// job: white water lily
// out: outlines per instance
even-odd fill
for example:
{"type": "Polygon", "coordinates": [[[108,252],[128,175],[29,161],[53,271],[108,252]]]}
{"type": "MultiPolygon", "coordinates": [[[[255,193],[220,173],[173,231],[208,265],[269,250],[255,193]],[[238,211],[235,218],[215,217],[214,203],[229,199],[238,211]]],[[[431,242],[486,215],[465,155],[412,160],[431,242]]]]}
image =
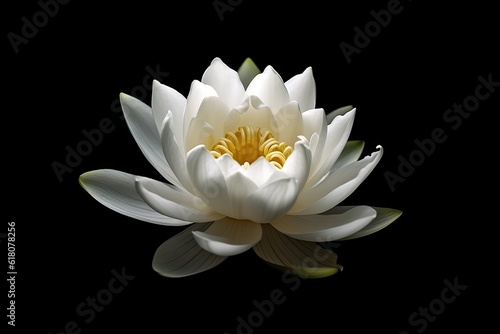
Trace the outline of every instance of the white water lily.
{"type": "Polygon", "coordinates": [[[328,114],[315,106],[316,88],[311,67],[285,82],[270,65],[261,73],[251,60],[247,58],[237,73],[216,57],[204,73],[201,80],[193,80],[187,98],[174,89],[154,80],[151,107],[133,97],[122,93],[120,97],[126,121],[141,151],[167,182],[114,170],[96,170],[81,174],[80,183],[98,202],[122,214],[139,220],[168,226],[191,225],[182,232],[163,243],[158,249],[153,260],[153,268],[162,275],[169,277],[187,276],[213,268],[227,258],[251,249],[269,264],[311,277],[322,277],[336,273],[340,267],[332,250],[322,249],[322,256],[318,256],[318,242],[351,239],[371,234],[393,222],[402,213],[397,210],[364,206],[339,206],[365,179],[381,159],[383,150],[379,145],[375,152],[359,160],[364,146],[363,141],[348,141],[356,111],[353,107],[344,107],[328,114]]]}

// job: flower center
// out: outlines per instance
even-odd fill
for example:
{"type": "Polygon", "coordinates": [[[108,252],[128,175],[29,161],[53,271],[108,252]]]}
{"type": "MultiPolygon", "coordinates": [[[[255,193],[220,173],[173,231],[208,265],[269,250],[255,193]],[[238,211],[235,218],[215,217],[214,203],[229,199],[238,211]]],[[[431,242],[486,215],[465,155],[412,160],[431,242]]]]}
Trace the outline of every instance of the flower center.
{"type": "Polygon", "coordinates": [[[278,169],[282,169],[287,159],[294,150],[284,142],[279,142],[269,130],[262,133],[260,128],[247,127],[240,127],[234,132],[230,131],[226,133],[224,138],[222,138],[215,143],[211,149],[211,153],[214,158],[218,158],[225,154],[229,155],[240,164],[247,167],[261,156],[265,157],[268,161],[278,169]]]}

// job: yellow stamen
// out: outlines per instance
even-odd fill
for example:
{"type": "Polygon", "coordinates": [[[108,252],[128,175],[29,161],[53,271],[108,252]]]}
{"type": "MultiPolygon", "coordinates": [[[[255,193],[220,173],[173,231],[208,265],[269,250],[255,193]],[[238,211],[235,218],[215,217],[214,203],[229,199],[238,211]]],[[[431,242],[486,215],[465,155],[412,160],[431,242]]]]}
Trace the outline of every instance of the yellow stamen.
{"type": "Polygon", "coordinates": [[[265,131],[263,135],[260,128],[255,129],[249,126],[244,127],[240,127],[234,132],[230,131],[226,133],[224,138],[219,139],[211,148],[211,154],[217,159],[226,153],[240,164],[248,168],[249,165],[262,156],[278,169],[282,169],[287,159],[294,150],[284,142],[279,142],[270,131],[265,131]]]}

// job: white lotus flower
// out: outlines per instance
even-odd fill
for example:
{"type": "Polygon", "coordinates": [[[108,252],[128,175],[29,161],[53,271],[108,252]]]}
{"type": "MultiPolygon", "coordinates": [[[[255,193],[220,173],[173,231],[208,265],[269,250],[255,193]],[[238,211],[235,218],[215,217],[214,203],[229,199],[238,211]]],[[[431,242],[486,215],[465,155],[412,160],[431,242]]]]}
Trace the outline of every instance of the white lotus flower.
{"type": "Polygon", "coordinates": [[[131,132],[145,156],[167,182],[114,170],[94,170],[81,175],[80,183],[95,199],[107,207],[127,216],[148,222],[169,226],[192,225],[181,233],[169,239],[158,248],[153,260],[153,268],[162,275],[169,277],[181,277],[201,272],[214,267],[230,256],[239,254],[253,248],[257,255],[270,264],[310,277],[328,276],[338,271],[335,254],[330,250],[322,249],[322,256],[318,256],[318,242],[350,239],[370,234],[388,225],[402,213],[397,210],[359,206],[337,206],[358,187],[380,161],[383,150],[379,145],[375,152],[358,161],[365,144],[361,141],[348,141],[356,110],[351,107],[344,107],[326,115],[323,109],[315,107],[316,89],[311,67],[285,82],[270,65],[261,73],[250,59],[246,60],[237,72],[225,65],[219,58],[215,58],[205,72],[201,81],[193,80],[187,99],[174,89],[154,80],[151,107],[126,94],[120,96],[125,117],[131,132]]]}

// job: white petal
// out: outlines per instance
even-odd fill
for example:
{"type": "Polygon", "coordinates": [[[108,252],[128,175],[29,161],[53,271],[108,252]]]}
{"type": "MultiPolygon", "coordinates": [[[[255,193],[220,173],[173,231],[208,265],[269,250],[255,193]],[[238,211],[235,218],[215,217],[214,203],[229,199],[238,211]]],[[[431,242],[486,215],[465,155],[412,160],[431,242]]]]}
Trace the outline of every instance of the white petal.
{"type": "Polygon", "coordinates": [[[236,220],[228,218],[224,218],[224,219],[214,222],[205,232],[195,231],[193,233],[195,239],[201,248],[216,255],[223,256],[231,256],[239,254],[253,247],[256,243],[260,241],[262,234],[262,230],[260,225],[249,221],[241,220],[236,220]]]}
{"type": "Polygon", "coordinates": [[[249,178],[244,174],[244,171],[239,171],[226,178],[227,188],[227,192],[229,201],[225,205],[226,208],[220,208],[221,212],[225,213],[233,218],[240,219],[247,219],[246,212],[246,208],[249,204],[247,198],[254,192],[258,189],[258,186],[249,178]]]}
{"type": "Polygon", "coordinates": [[[242,169],[242,166],[236,161],[228,155],[226,154],[225,154],[215,160],[218,165],[219,168],[225,177],[228,177],[233,174],[242,169]]]}
{"type": "Polygon", "coordinates": [[[119,213],[135,219],[157,224],[172,226],[187,225],[191,223],[163,215],[152,209],[142,198],[136,191],[135,182],[137,176],[114,170],[103,169],[88,172],[81,175],[79,181],[83,188],[93,197],[99,202],[105,206],[119,213]]]}
{"type": "MultiPolygon", "coordinates": [[[[213,210],[228,216],[233,217],[233,208],[229,205],[230,201],[228,193],[228,187],[226,181],[226,174],[223,173],[218,163],[204,146],[200,145],[188,152],[187,159],[187,169],[190,179],[200,198],[213,210]]],[[[223,156],[217,160],[224,158],[223,156]]]]}
{"type": "Polygon", "coordinates": [[[259,187],[240,170],[231,175],[227,175],[222,172],[218,162],[222,157],[216,160],[203,146],[197,146],[187,154],[187,167],[192,183],[198,192],[198,196],[213,210],[226,216],[238,219],[246,219],[261,223],[266,223],[283,215],[292,207],[298,195],[299,187],[299,181],[293,178],[282,178],[265,184],[259,187]]]}
{"type": "Polygon", "coordinates": [[[332,173],[341,168],[345,166],[358,160],[360,157],[364,148],[364,141],[358,140],[353,140],[347,142],[341,154],[335,162],[330,171],[332,173]]]}
{"type": "Polygon", "coordinates": [[[200,199],[189,193],[180,189],[158,181],[142,177],[136,177],[136,187],[137,191],[147,204],[160,213],[167,216],[186,221],[199,223],[204,222],[208,222],[220,219],[224,217],[208,208],[200,199]]]}
{"type": "Polygon", "coordinates": [[[161,135],[162,147],[164,156],[176,177],[181,185],[181,187],[194,194],[194,191],[186,169],[186,159],[184,151],[180,148],[176,137],[175,136],[174,123],[175,121],[171,112],[168,112],[163,125],[163,129],[161,135]]]}
{"type": "Polygon", "coordinates": [[[153,269],[162,276],[175,278],[189,276],[211,269],[223,262],[228,257],[219,256],[202,249],[194,239],[193,234],[194,231],[204,231],[209,227],[211,223],[206,224],[194,224],[178,234],[164,242],[155,252],[153,260],[153,269]]]}
{"type": "Polygon", "coordinates": [[[287,174],[281,171],[267,161],[264,157],[260,157],[249,166],[247,171],[245,172],[247,177],[253,181],[259,188],[270,181],[289,177],[287,174]]]}
{"type": "MultiPolygon", "coordinates": [[[[194,80],[191,85],[189,93],[187,99],[185,112],[184,117],[184,122],[183,127],[184,139],[187,134],[188,128],[191,121],[198,113],[198,111],[204,99],[211,96],[217,96],[215,89],[208,85],[203,84],[200,81],[194,80]]],[[[179,146],[183,152],[187,152],[185,146],[179,146]]]]}
{"type": "Polygon", "coordinates": [[[215,58],[207,69],[203,75],[201,82],[214,88],[220,98],[229,108],[237,106],[243,101],[243,97],[245,90],[237,72],[225,65],[220,58],[215,58]]]}
{"type": "Polygon", "coordinates": [[[152,99],[152,109],[155,123],[159,134],[161,134],[163,121],[169,111],[171,111],[177,125],[173,128],[180,130],[176,135],[180,140],[183,137],[182,128],[186,103],[186,98],[176,90],[168,86],[162,84],[156,80],[153,80],[152,99]]]}
{"type": "Polygon", "coordinates": [[[189,126],[188,130],[188,134],[186,138],[186,150],[188,151],[194,147],[198,145],[203,145],[207,147],[212,147],[213,143],[215,143],[214,134],[214,128],[207,122],[199,118],[193,118],[189,126]]]}
{"type": "Polygon", "coordinates": [[[297,197],[299,190],[299,185],[297,180],[292,178],[287,179],[280,179],[267,184],[259,188],[246,199],[243,206],[243,212],[245,219],[260,223],[268,223],[286,214],[293,205],[297,197]]]}
{"type": "Polygon", "coordinates": [[[164,157],[160,138],[153,117],[151,108],[139,100],[131,96],[121,93],[120,99],[127,124],[131,132],[139,147],[147,159],[165,179],[180,187],[180,183],[164,157]]]}
{"type": "Polygon", "coordinates": [[[246,171],[241,167],[235,173],[230,176],[226,177],[226,183],[227,187],[223,196],[228,198],[227,202],[216,201],[217,205],[214,209],[227,216],[237,219],[247,219],[245,207],[248,206],[248,202],[247,198],[258,189],[257,185],[248,177],[245,175],[246,171]]]}
{"type": "Polygon", "coordinates": [[[191,120],[186,137],[186,151],[190,150],[194,147],[200,144],[211,145],[216,141],[224,136],[224,120],[228,118],[229,110],[225,104],[218,97],[212,96],[204,99],[200,106],[196,117],[191,120]]]}
{"type": "Polygon", "coordinates": [[[325,215],[313,215],[291,216],[286,216],[278,220],[271,223],[274,228],[283,233],[289,236],[300,240],[317,242],[332,241],[344,238],[359,231],[370,223],[376,216],[376,211],[368,206],[357,206],[341,214],[325,215]]]}
{"type": "Polygon", "coordinates": [[[322,108],[312,109],[303,112],[302,116],[303,116],[303,134],[307,139],[314,133],[322,134],[323,132],[326,138],[326,134],[327,126],[325,112],[322,108]]]}
{"type": "Polygon", "coordinates": [[[311,67],[308,67],[303,73],[296,75],[288,80],[285,84],[290,96],[290,100],[299,102],[300,109],[304,111],[315,108],[316,98],[316,86],[311,67]]]}
{"type": "Polygon", "coordinates": [[[291,145],[297,141],[299,135],[303,135],[304,132],[303,127],[302,113],[301,112],[298,104],[296,101],[292,101],[279,110],[275,117],[278,129],[278,133],[275,134],[275,136],[279,136],[278,139],[279,141],[287,143],[289,145],[291,145]]]}
{"type": "Polygon", "coordinates": [[[279,136],[277,125],[273,114],[270,108],[266,105],[256,96],[250,96],[239,106],[231,110],[225,121],[224,128],[224,133],[230,131],[235,131],[240,127],[250,126],[250,127],[270,130],[274,136],[279,136]]]}
{"type": "Polygon", "coordinates": [[[313,186],[325,176],[330,170],[337,159],[340,155],[349,137],[355,117],[355,108],[344,115],[341,115],[335,118],[327,127],[327,134],[323,150],[320,161],[316,166],[317,170],[313,170],[312,175],[308,182],[308,185],[313,186]]]}
{"type": "Polygon", "coordinates": [[[256,76],[249,85],[245,93],[245,98],[254,95],[259,97],[262,102],[270,107],[273,113],[277,113],[281,107],[290,102],[290,97],[282,79],[276,71],[271,66],[267,66],[264,71],[256,76]]]}
{"type": "Polygon", "coordinates": [[[300,192],[304,186],[307,180],[309,175],[312,162],[312,154],[308,142],[304,139],[300,139],[302,140],[296,142],[294,146],[294,150],[291,155],[287,158],[286,162],[281,170],[289,177],[294,178],[297,182],[298,188],[300,192]]]}
{"type": "Polygon", "coordinates": [[[324,148],[327,135],[327,128],[326,117],[323,109],[310,109],[310,110],[303,112],[303,128],[304,130],[303,135],[309,140],[312,153],[312,159],[311,170],[314,171],[319,167],[324,148]]]}
{"type": "Polygon", "coordinates": [[[330,124],[332,120],[336,117],[340,115],[343,115],[354,108],[353,107],[352,105],[346,105],[348,106],[341,107],[334,110],[330,112],[326,115],[327,123],[330,124]]]}
{"type": "Polygon", "coordinates": [[[337,205],[351,194],[365,179],[375,167],[382,157],[383,151],[382,146],[377,146],[380,150],[375,152],[361,160],[345,166],[333,173],[328,175],[322,182],[311,188],[304,188],[292,210],[288,214],[299,215],[318,214],[327,210],[337,205]]]}
{"type": "Polygon", "coordinates": [[[291,238],[277,230],[269,224],[262,225],[263,233],[261,241],[254,246],[253,249],[257,255],[265,261],[272,265],[296,275],[306,278],[315,278],[326,277],[335,274],[343,267],[337,264],[337,255],[330,250],[322,248],[319,244],[312,242],[304,241],[291,238]]]}

